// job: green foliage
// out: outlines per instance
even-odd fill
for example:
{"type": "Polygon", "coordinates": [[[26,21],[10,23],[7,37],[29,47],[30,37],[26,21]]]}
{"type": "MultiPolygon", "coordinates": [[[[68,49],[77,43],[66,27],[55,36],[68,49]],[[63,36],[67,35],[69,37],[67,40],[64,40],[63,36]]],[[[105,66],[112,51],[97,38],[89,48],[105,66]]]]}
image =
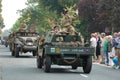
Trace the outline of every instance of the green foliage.
{"type": "Polygon", "coordinates": [[[106,33],[108,32],[104,30],[107,28],[108,28],[110,32],[108,33],[111,33],[111,31],[119,31],[120,27],[119,28],[120,24],[120,15],[119,17],[120,11],[120,0],[79,0],[79,15],[81,16],[82,20],[87,21],[88,23],[88,24],[87,28],[90,33],[93,32],[106,32],[106,33]]]}
{"type": "Polygon", "coordinates": [[[2,3],[1,5],[2,1],[3,0],[0,0],[0,28],[4,28],[5,27],[3,19],[1,12],[2,12],[2,3]]]}
{"type": "MultiPolygon", "coordinates": [[[[68,1],[64,0],[28,0],[26,4],[28,7],[22,10],[21,10],[17,12],[21,14],[21,17],[19,18],[23,18],[19,20],[21,21],[18,20],[18,22],[17,20],[13,27],[15,29],[19,29],[15,27],[19,27],[21,26],[20,23],[25,20],[27,22],[28,28],[29,28],[31,24],[35,24],[37,29],[39,32],[43,31],[47,31],[51,29],[51,21],[53,20],[56,25],[59,25],[60,21],[59,23],[59,18],[61,17],[61,13],[63,13],[63,12],[66,7],[66,6],[70,6],[68,7],[75,5],[75,3],[74,3],[76,0],[75,1],[71,0],[68,1]]],[[[77,23],[73,24],[76,25],[76,24],[77,23]]]]}
{"type": "Polygon", "coordinates": [[[52,28],[51,21],[52,21],[52,19],[54,24],[59,26],[61,25],[60,21],[61,21],[63,17],[63,13],[65,10],[66,8],[69,12],[70,16],[72,19],[72,23],[75,28],[78,31],[76,32],[80,32],[85,36],[87,36],[86,32],[87,24],[86,22],[80,20],[78,15],[76,15],[75,8],[76,10],[78,0],[28,0],[26,4],[28,7],[22,10],[19,10],[18,12],[21,16],[16,22],[13,26],[12,31],[17,30],[21,27],[21,23],[24,21],[28,22],[27,23],[28,29],[30,28],[31,24],[35,24],[35,25],[37,29],[40,33],[42,32],[46,32],[51,30],[52,29],[51,26],[52,28]]]}
{"type": "Polygon", "coordinates": [[[103,24],[106,28],[107,25],[111,30],[112,28],[112,30],[113,32],[118,31],[119,31],[120,27],[119,29],[120,23],[120,15],[119,17],[120,11],[120,0],[100,0],[98,4],[98,9],[99,13],[98,11],[99,17],[98,18],[102,26],[103,24]],[[112,27],[113,28],[115,29],[113,31],[112,27]]]}

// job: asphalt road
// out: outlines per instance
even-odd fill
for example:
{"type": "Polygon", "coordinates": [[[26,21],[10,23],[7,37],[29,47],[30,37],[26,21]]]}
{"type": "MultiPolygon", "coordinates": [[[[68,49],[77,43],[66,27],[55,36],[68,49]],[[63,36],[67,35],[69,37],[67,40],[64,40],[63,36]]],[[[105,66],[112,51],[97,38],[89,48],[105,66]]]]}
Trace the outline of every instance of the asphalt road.
{"type": "Polygon", "coordinates": [[[92,70],[90,74],[84,74],[82,69],[80,66],[78,69],[74,70],[71,69],[71,67],[64,66],[52,65],[52,68],[51,73],[46,73],[42,70],[44,69],[37,69],[36,64],[36,59],[34,56],[33,58],[31,53],[23,54],[25,55],[20,55],[20,57],[18,58],[12,57],[10,52],[9,49],[10,48],[7,48],[2,45],[2,47],[0,44],[0,80],[120,80],[120,70],[116,70],[109,66],[109,67],[104,65],[98,64],[93,64],[92,70]]]}

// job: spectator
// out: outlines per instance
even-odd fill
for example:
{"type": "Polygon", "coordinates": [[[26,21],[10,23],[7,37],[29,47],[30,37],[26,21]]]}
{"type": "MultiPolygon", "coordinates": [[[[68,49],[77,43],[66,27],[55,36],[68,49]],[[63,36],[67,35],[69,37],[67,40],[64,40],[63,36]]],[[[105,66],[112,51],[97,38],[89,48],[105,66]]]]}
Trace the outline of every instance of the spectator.
{"type": "Polygon", "coordinates": [[[116,69],[118,69],[119,65],[118,66],[118,61],[117,50],[117,46],[118,44],[116,40],[117,34],[118,33],[114,33],[113,35],[113,39],[111,40],[112,50],[111,55],[110,53],[111,56],[110,57],[112,60],[114,64],[113,68],[114,67],[116,69]]]}
{"type": "Polygon", "coordinates": [[[110,45],[110,39],[111,39],[108,35],[107,37],[106,35],[105,40],[103,47],[104,52],[106,60],[105,64],[108,66],[109,66],[109,57],[108,52],[110,52],[109,43],[110,45]]]}
{"type": "Polygon", "coordinates": [[[100,34],[98,34],[97,37],[97,41],[96,50],[96,54],[98,61],[99,64],[101,61],[101,42],[102,42],[100,34]]]}
{"type": "Polygon", "coordinates": [[[117,33],[114,33],[113,35],[113,39],[111,40],[112,48],[112,54],[113,52],[116,56],[117,50],[117,46],[118,44],[116,40],[117,36],[117,33]]]}
{"type": "Polygon", "coordinates": [[[116,39],[115,39],[117,43],[116,49],[117,47],[117,53],[119,64],[119,70],[120,68],[120,32],[118,32],[118,35],[116,39]]]}
{"type": "Polygon", "coordinates": [[[96,38],[94,33],[92,33],[91,36],[90,41],[91,45],[90,46],[94,48],[94,52],[93,61],[96,61],[97,57],[96,56],[96,47],[97,43],[96,38]]]}
{"type": "Polygon", "coordinates": [[[114,69],[118,69],[119,68],[119,64],[118,57],[116,57],[112,58],[112,59],[114,63],[114,67],[113,65],[114,69]]]}
{"type": "Polygon", "coordinates": [[[101,62],[99,63],[104,64],[105,64],[105,58],[104,54],[103,45],[105,41],[105,36],[106,34],[105,33],[101,33],[101,62]]]}

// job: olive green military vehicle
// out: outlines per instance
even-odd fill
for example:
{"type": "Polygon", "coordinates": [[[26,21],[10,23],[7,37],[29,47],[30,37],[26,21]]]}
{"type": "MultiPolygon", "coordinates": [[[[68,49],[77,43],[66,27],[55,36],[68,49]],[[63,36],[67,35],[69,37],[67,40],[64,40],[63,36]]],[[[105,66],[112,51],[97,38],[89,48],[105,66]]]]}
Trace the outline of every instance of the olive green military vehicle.
{"type": "Polygon", "coordinates": [[[84,74],[85,73],[90,73],[92,68],[92,62],[93,48],[92,48],[88,46],[84,46],[84,45],[81,39],[81,36],[77,34],[78,35],[71,35],[65,34],[59,33],[61,34],[56,34],[52,32],[48,32],[48,35],[47,33],[44,39],[41,38],[40,41],[39,51],[37,57],[37,66],[38,68],[42,68],[43,67],[45,72],[50,72],[51,66],[53,64],[61,65],[66,66],[71,66],[72,69],[77,69],[77,67],[83,67],[84,74]]]}
{"type": "Polygon", "coordinates": [[[37,45],[38,41],[37,43],[39,37],[38,33],[34,32],[15,32],[13,35],[12,41],[11,44],[11,50],[12,56],[19,57],[20,52],[22,54],[23,53],[32,52],[33,56],[35,56],[37,54],[38,50],[38,43],[37,45]]]}

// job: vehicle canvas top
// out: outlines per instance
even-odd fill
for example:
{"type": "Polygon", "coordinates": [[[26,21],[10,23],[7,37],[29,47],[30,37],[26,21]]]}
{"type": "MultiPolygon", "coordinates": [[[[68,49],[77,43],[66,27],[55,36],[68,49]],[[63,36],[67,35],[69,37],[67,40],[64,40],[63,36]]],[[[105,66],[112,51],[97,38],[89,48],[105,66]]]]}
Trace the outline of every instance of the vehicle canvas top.
{"type": "Polygon", "coordinates": [[[60,34],[55,34],[50,32],[46,35],[44,43],[56,43],[61,42],[63,43],[66,42],[64,43],[69,42],[78,42],[82,43],[80,35],[74,35],[60,34]]]}

